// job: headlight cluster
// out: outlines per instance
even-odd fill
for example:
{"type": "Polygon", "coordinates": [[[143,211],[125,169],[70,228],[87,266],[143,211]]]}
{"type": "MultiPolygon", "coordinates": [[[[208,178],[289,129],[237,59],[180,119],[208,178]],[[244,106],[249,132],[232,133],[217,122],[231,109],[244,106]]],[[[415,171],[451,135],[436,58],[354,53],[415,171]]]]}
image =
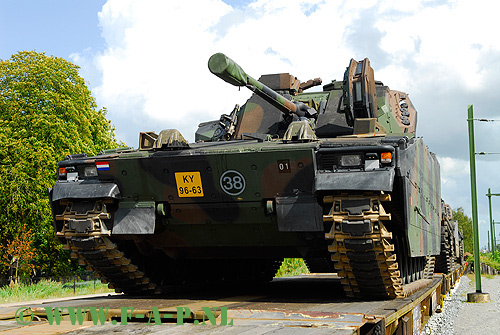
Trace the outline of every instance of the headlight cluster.
{"type": "Polygon", "coordinates": [[[78,173],[75,167],[71,166],[67,166],[69,167],[59,167],[58,172],[58,179],[61,180],[69,180],[71,181],[78,180],[78,173]]]}
{"type": "Polygon", "coordinates": [[[330,170],[334,171],[339,170],[349,170],[370,171],[386,167],[392,165],[393,153],[389,151],[385,152],[363,152],[342,154],[330,152],[320,153],[318,157],[319,168],[322,170],[330,170]]]}
{"type": "Polygon", "coordinates": [[[80,179],[93,178],[97,178],[98,176],[97,169],[95,165],[90,165],[86,166],[74,166],[58,167],[58,180],[76,181],[80,179]]]}
{"type": "MultiPolygon", "coordinates": [[[[392,152],[383,152],[379,154],[377,153],[368,153],[364,154],[364,159],[365,165],[367,164],[373,167],[373,162],[379,162],[382,164],[390,164],[392,161],[392,152]],[[378,158],[380,154],[380,159],[378,158]]],[[[363,165],[363,160],[361,154],[349,154],[347,155],[341,155],[339,161],[339,167],[358,167],[363,165]]]]}

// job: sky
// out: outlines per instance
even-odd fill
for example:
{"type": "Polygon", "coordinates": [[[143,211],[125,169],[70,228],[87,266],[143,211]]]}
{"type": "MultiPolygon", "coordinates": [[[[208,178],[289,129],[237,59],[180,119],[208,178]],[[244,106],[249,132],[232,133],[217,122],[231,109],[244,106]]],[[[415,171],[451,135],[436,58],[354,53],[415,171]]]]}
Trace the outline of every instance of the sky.
{"type": "MultiPolygon", "coordinates": [[[[218,119],[221,114],[230,112],[237,103],[242,105],[250,95],[246,89],[239,90],[209,73],[206,62],[213,53],[223,52],[242,66],[247,73],[257,78],[262,74],[288,72],[304,81],[321,76],[325,84],[334,79],[341,79],[350,59],[369,58],[377,79],[393,89],[407,92],[418,112],[417,134],[437,156],[441,164],[442,198],[454,208],[462,207],[471,217],[471,201],[467,121],[467,106],[473,104],[475,117],[499,120],[495,122],[475,122],[476,152],[500,153],[500,143],[495,139],[500,130],[500,111],[497,106],[497,90],[500,86],[500,40],[498,36],[498,18],[491,1],[481,0],[350,1],[322,0],[195,0],[173,1],[151,0],[0,0],[0,59],[6,59],[21,50],[34,50],[66,59],[80,66],[80,74],[86,81],[99,107],[106,107],[118,139],[130,146],[138,147],[138,132],[176,128],[191,142],[199,122],[218,119]]],[[[477,190],[481,246],[486,246],[489,223],[487,192],[500,193],[499,154],[476,156],[477,190]]],[[[500,222],[500,197],[492,197],[493,217],[500,222]]],[[[500,241],[500,225],[497,225],[497,240],[500,241]]]]}

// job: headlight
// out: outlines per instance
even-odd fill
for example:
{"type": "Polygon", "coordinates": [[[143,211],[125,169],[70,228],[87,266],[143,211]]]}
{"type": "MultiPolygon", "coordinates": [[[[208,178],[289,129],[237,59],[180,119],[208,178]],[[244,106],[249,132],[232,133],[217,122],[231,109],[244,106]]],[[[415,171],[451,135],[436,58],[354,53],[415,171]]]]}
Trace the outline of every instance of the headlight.
{"type": "Polygon", "coordinates": [[[360,155],[342,155],[340,158],[340,166],[345,167],[351,167],[360,166],[362,162],[361,157],[360,155]]]}
{"type": "Polygon", "coordinates": [[[87,177],[96,177],[97,175],[97,168],[94,166],[88,166],[84,168],[84,176],[87,177]]]}

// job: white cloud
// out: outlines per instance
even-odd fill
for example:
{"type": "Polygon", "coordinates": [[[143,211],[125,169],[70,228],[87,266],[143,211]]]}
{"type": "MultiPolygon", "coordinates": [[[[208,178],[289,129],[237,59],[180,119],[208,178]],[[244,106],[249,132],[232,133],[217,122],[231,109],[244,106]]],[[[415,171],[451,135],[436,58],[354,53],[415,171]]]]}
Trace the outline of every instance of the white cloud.
{"type": "MultiPolygon", "coordinates": [[[[99,102],[108,107],[115,117],[127,117],[132,114],[141,114],[144,118],[164,124],[163,128],[184,128],[191,122],[194,127],[207,115],[212,119],[215,115],[208,112],[214,110],[215,101],[211,100],[212,86],[206,65],[210,54],[216,51],[214,43],[216,36],[211,30],[221,17],[232,9],[221,1],[187,1],[183,3],[159,1],[129,1],[125,2],[112,0],[107,2],[99,16],[108,47],[98,58],[102,74],[102,84],[94,90],[99,102]]],[[[226,112],[236,102],[222,103],[226,112]]],[[[220,114],[220,108],[216,113],[220,114]]]]}
{"type": "MultiPolygon", "coordinates": [[[[249,95],[245,88],[240,92],[209,73],[206,62],[212,53],[222,51],[239,63],[251,75],[257,77],[263,73],[290,72],[305,81],[326,73],[329,80],[334,70],[339,79],[351,53],[346,48],[342,48],[342,30],[332,28],[331,23],[347,25],[354,14],[339,13],[339,7],[314,0],[307,2],[261,1],[250,4],[245,10],[235,9],[219,0],[197,0],[182,2],[146,1],[124,1],[109,0],[98,15],[107,44],[107,49],[96,57],[102,76],[102,83],[93,89],[99,104],[107,106],[113,119],[126,118],[134,122],[147,120],[149,124],[165,124],[157,128],[178,128],[188,139],[193,140],[196,127],[199,122],[218,118],[221,113],[229,113],[236,102],[242,105],[249,95]],[[328,35],[310,33],[318,28],[328,30],[328,35]],[[324,64],[339,64],[324,68],[324,64]]],[[[130,136],[124,140],[130,141],[130,136]]]]}
{"type": "MultiPolygon", "coordinates": [[[[381,7],[381,14],[399,10],[404,11],[403,15],[395,16],[391,19],[379,20],[376,25],[385,35],[381,42],[381,47],[389,52],[396,62],[401,63],[405,60],[414,62],[417,71],[412,74],[418,74],[418,68],[425,72],[431,65],[433,73],[429,73],[430,77],[444,83],[454,80],[461,80],[465,86],[471,89],[479,89],[484,84],[487,71],[482,70],[480,66],[482,55],[489,50],[499,50],[499,45],[497,41],[495,23],[497,19],[493,10],[484,10],[491,6],[490,2],[483,0],[476,1],[464,1],[444,2],[440,5],[432,6],[430,1],[417,2],[386,2],[381,7]],[[401,5],[393,7],[397,3],[401,5]]],[[[420,78],[427,80],[429,76],[421,76],[420,78]]]]}
{"type": "MultiPolygon", "coordinates": [[[[105,52],[72,56],[87,74],[94,71],[93,90],[99,104],[109,109],[109,116],[117,128],[117,134],[129,145],[135,145],[139,130],[157,130],[176,127],[191,141],[198,123],[218,118],[221,113],[229,113],[236,103],[243,104],[249,95],[245,88],[240,91],[210,74],[207,67],[208,58],[215,52],[223,52],[240,64],[251,75],[256,77],[264,73],[290,72],[304,81],[321,75],[324,83],[341,78],[350,58],[361,59],[369,56],[377,78],[392,88],[408,92],[419,111],[417,134],[425,136],[426,144],[441,157],[443,198],[454,207],[463,207],[470,212],[470,194],[468,170],[466,108],[468,104],[475,104],[476,115],[486,117],[498,114],[496,88],[500,83],[500,42],[497,36],[497,15],[487,0],[465,1],[385,1],[260,0],[232,7],[219,0],[162,1],[158,0],[109,0],[98,15],[106,45],[105,52]]],[[[500,183],[495,162],[478,162],[478,193],[482,194],[490,187],[500,189],[500,183]]],[[[499,131],[494,124],[476,133],[478,151],[499,151],[491,140],[499,131]]],[[[488,209],[480,196],[480,213],[488,209]]]]}
{"type": "Polygon", "coordinates": [[[454,177],[461,178],[469,177],[469,162],[464,160],[450,157],[438,157],[441,169],[442,178],[450,177],[454,177]]]}
{"type": "MultiPolygon", "coordinates": [[[[485,61],[489,53],[500,50],[493,25],[496,19],[485,0],[444,2],[428,1],[399,2],[394,0],[357,2],[260,0],[234,8],[219,0],[194,0],[179,2],[122,0],[109,0],[98,14],[107,48],[94,59],[101,74],[98,87],[92,87],[99,104],[108,107],[113,118],[127,118],[134,114],[136,119],[178,128],[191,140],[198,123],[229,112],[236,103],[243,104],[249,94],[245,90],[241,92],[209,74],[206,64],[211,54],[222,51],[239,63],[250,74],[256,77],[263,73],[289,72],[304,80],[319,76],[326,82],[333,79],[340,79],[350,58],[370,58],[377,77],[392,88],[403,90],[418,98],[429,93],[429,89],[446,92],[450,82],[467,90],[478,90],[485,85],[486,76],[492,74],[485,61]]],[[[91,67],[92,62],[74,55],[74,59],[91,67]]],[[[419,119],[427,122],[428,114],[421,114],[419,119]]],[[[435,116],[442,118],[450,113],[440,113],[435,116]]],[[[418,107],[422,103],[413,101],[418,107]]]]}
{"type": "MultiPolygon", "coordinates": [[[[470,166],[469,161],[450,157],[438,157],[441,168],[442,198],[454,208],[462,207],[470,218],[471,215],[471,195],[470,166]]],[[[478,205],[478,222],[480,229],[482,244],[484,246],[486,239],[486,231],[490,229],[489,206],[486,195],[490,187],[492,193],[500,193],[500,176],[498,173],[498,163],[494,161],[487,161],[476,159],[476,194],[478,205]]],[[[492,210],[493,218],[500,218],[500,210],[498,210],[498,205],[500,201],[497,197],[492,197],[492,210]]]]}

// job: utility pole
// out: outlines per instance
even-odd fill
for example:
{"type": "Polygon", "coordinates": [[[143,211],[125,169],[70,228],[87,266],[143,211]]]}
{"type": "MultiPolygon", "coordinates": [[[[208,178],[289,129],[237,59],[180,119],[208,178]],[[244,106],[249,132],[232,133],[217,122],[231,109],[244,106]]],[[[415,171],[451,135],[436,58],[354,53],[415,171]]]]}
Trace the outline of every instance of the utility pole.
{"type": "MultiPolygon", "coordinates": [[[[492,252],[492,248],[490,248],[490,240],[488,240],[487,248],[488,252],[492,252]]],[[[487,232],[488,236],[490,236],[490,231],[487,232]]]]}
{"type": "MultiPolygon", "coordinates": [[[[498,251],[500,251],[500,248],[497,248],[497,238],[495,234],[493,241],[495,242],[495,252],[498,251]]],[[[494,222],[493,220],[493,226],[494,228],[496,224],[500,225],[500,222],[494,222]]]]}
{"type": "Polygon", "coordinates": [[[495,223],[493,219],[492,213],[491,198],[493,196],[500,196],[500,194],[492,194],[491,192],[491,188],[489,188],[487,193],[486,196],[488,196],[489,205],[490,225],[490,233],[489,235],[491,239],[491,249],[493,259],[496,260],[496,244],[495,227],[495,223]]]}
{"type": "Polygon", "coordinates": [[[469,142],[470,164],[471,190],[472,211],[473,227],[474,257],[474,267],[476,287],[476,293],[468,293],[467,298],[468,302],[486,302],[490,301],[490,295],[487,293],[483,293],[481,287],[481,271],[479,249],[479,236],[478,225],[477,202],[476,177],[475,154],[474,132],[474,128],[473,105],[468,105],[468,128],[469,142]]]}

